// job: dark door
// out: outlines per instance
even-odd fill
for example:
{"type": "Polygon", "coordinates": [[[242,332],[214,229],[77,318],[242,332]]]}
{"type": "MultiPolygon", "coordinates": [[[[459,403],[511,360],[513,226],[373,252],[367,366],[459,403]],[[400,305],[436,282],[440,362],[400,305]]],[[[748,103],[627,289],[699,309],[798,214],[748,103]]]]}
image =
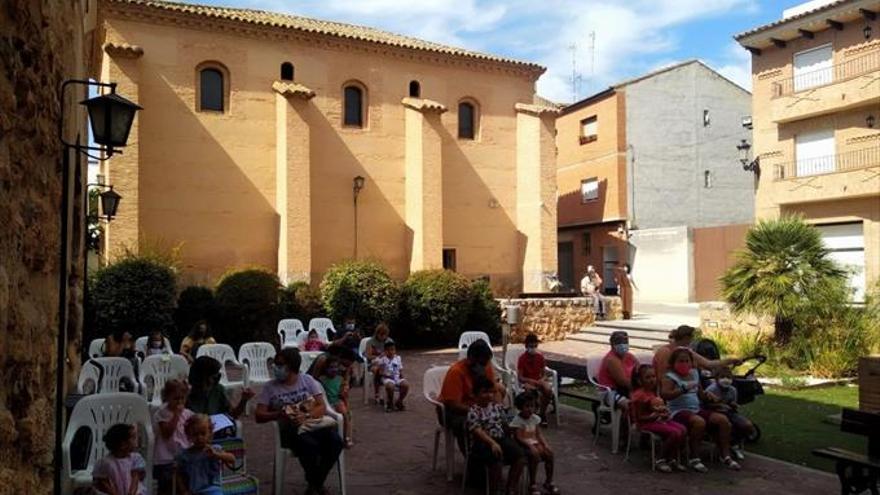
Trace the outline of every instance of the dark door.
{"type": "Polygon", "coordinates": [[[562,242],[558,243],[558,279],[562,283],[564,291],[571,291],[575,287],[574,264],[574,255],[573,242],[562,242]]]}

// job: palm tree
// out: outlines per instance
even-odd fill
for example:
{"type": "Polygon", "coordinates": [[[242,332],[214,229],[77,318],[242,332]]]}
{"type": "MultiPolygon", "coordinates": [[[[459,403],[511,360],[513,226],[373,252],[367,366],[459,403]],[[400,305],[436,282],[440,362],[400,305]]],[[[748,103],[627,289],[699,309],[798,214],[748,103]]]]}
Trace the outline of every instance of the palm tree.
{"type": "Polygon", "coordinates": [[[775,340],[780,343],[786,343],[794,330],[794,316],[803,311],[831,298],[839,297],[840,291],[846,290],[846,271],[840,268],[829,256],[829,250],[824,247],[819,231],[796,216],[786,216],[778,219],[761,221],[747,232],[745,248],[738,253],[735,263],[721,278],[723,299],[730,303],[735,314],[751,313],[759,315],[772,315],[774,319],[775,340]]]}

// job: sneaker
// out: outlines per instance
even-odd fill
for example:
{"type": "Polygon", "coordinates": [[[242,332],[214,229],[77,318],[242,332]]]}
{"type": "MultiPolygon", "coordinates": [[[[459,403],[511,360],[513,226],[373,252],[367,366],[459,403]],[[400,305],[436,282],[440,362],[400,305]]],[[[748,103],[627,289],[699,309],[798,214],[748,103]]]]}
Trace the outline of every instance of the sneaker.
{"type": "Polygon", "coordinates": [[[385,408],[385,412],[388,413],[393,412],[393,407],[390,405],[392,404],[386,404],[384,410],[385,408]]]}
{"type": "Polygon", "coordinates": [[[395,405],[396,409],[399,411],[403,411],[406,409],[405,405],[402,401],[398,401],[395,405]]]}
{"type": "Polygon", "coordinates": [[[665,459],[660,459],[655,462],[655,469],[660,472],[665,473],[671,473],[672,469],[665,459]]]}
{"type": "Polygon", "coordinates": [[[733,448],[731,449],[733,457],[737,460],[741,461],[745,459],[744,451],[740,448],[733,448]]]}
{"type": "Polygon", "coordinates": [[[707,468],[702,462],[700,458],[693,458],[688,461],[689,467],[693,470],[700,473],[704,473],[709,472],[707,468]]]}
{"type": "Polygon", "coordinates": [[[728,456],[722,459],[721,458],[722,463],[729,469],[733,470],[738,471],[741,469],[741,465],[730,457],[731,456],[728,456]]]}
{"type": "Polygon", "coordinates": [[[672,460],[668,462],[669,466],[673,468],[675,470],[679,472],[685,472],[688,470],[687,467],[682,464],[676,459],[672,459],[672,460]]]}

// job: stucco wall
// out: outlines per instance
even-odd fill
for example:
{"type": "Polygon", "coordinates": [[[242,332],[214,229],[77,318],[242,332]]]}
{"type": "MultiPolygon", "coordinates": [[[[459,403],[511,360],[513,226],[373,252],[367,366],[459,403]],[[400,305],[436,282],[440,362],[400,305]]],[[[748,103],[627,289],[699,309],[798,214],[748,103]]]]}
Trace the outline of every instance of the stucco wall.
{"type": "Polygon", "coordinates": [[[688,227],[675,227],[652,229],[642,229],[633,231],[630,240],[633,271],[632,276],[635,283],[634,300],[642,302],[687,303],[694,299],[694,265],[692,241],[688,227]]]}
{"type": "MultiPolygon", "coordinates": [[[[276,210],[276,108],[271,85],[279,76],[279,65],[287,60],[295,64],[296,80],[316,93],[302,116],[309,126],[312,280],[316,280],[331,263],[352,256],[353,230],[352,178],[359,174],[367,179],[358,201],[358,257],[375,259],[385,264],[396,278],[407,275],[410,265],[412,233],[406,222],[405,151],[405,112],[401,101],[411,80],[420,81],[422,97],[440,102],[451,110],[441,115],[439,132],[442,143],[442,225],[443,247],[456,249],[458,270],[466,275],[490,274],[494,283],[521,283],[522,245],[517,219],[515,102],[531,103],[535,84],[527,76],[434,63],[414,56],[409,58],[309,43],[293,39],[272,39],[122,20],[110,17],[106,20],[107,41],[140,45],[145,53],[125,71],[137,77],[139,101],[147,110],[140,117],[138,177],[137,235],[182,242],[185,269],[213,276],[234,265],[253,264],[276,268],[279,215],[276,210]],[[206,61],[221,62],[231,81],[229,111],[223,114],[195,112],[195,67],[206,61]],[[341,96],[344,83],[357,80],[367,88],[368,114],[365,129],[344,128],[341,124],[341,96]],[[480,118],[476,141],[457,140],[457,103],[465,96],[477,101],[480,118]]],[[[137,242],[133,233],[121,235],[122,215],[109,236],[114,247],[137,242]]],[[[122,182],[134,171],[111,166],[110,181],[122,182]]],[[[110,57],[104,57],[104,67],[120,65],[110,57]]]]}
{"type": "Polygon", "coordinates": [[[754,214],[754,177],[739,167],[739,153],[736,147],[740,140],[749,137],[749,131],[742,128],[741,119],[752,111],[750,94],[699,63],[692,63],[626,86],[626,134],[631,147],[628,151],[630,217],[635,227],[642,229],[682,225],[701,227],[752,222],[754,214]],[[707,170],[711,175],[711,187],[704,187],[704,174],[707,170]],[[703,110],[709,110],[710,125],[703,126],[703,110]]]}
{"type": "MultiPolygon", "coordinates": [[[[9,0],[0,9],[0,181],[0,384],[0,492],[22,494],[50,493],[52,489],[55,391],[58,359],[56,350],[59,322],[60,231],[62,150],[58,132],[59,105],[58,90],[65,79],[86,77],[86,40],[83,33],[94,23],[94,1],[87,12],[85,1],[37,2],[25,0],[9,0]]],[[[85,160],[73,160],[70,167],[71,234],[71,259],[81,257],[84,215],[81,206],[85,175],[85,160]]],[[[68,337],[71,341],[69,377],[75,373],[81,327],[81,262],[71,265],[68,337]]],[[[78,134],[85,136],[79,101],[86,98],[83,89],[71,89],[66,97],[64,137],[73,142],[78,134]]]]}

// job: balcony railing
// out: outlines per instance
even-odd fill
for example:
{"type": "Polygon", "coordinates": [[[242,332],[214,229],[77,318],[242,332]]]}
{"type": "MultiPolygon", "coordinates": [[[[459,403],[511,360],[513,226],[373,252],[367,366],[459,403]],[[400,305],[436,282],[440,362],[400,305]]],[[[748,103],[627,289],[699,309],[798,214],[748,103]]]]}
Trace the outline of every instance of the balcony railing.
{"type": "Polygon", "coordinates": [[[820,175],[872,167],[880,166],[880,146],[878,146],[839,154],[812,158],[805,158],[774,165],[774,180],[781,180],[820,175]]]}
{"type": "Polygon", "coordinates": [[[772,87],[772,97],[777,98],[794,94],[799,92],[840,82],[875,71],[880,70],[880,49],[874,51],[839,64],[775,81],[772,87]]]}

